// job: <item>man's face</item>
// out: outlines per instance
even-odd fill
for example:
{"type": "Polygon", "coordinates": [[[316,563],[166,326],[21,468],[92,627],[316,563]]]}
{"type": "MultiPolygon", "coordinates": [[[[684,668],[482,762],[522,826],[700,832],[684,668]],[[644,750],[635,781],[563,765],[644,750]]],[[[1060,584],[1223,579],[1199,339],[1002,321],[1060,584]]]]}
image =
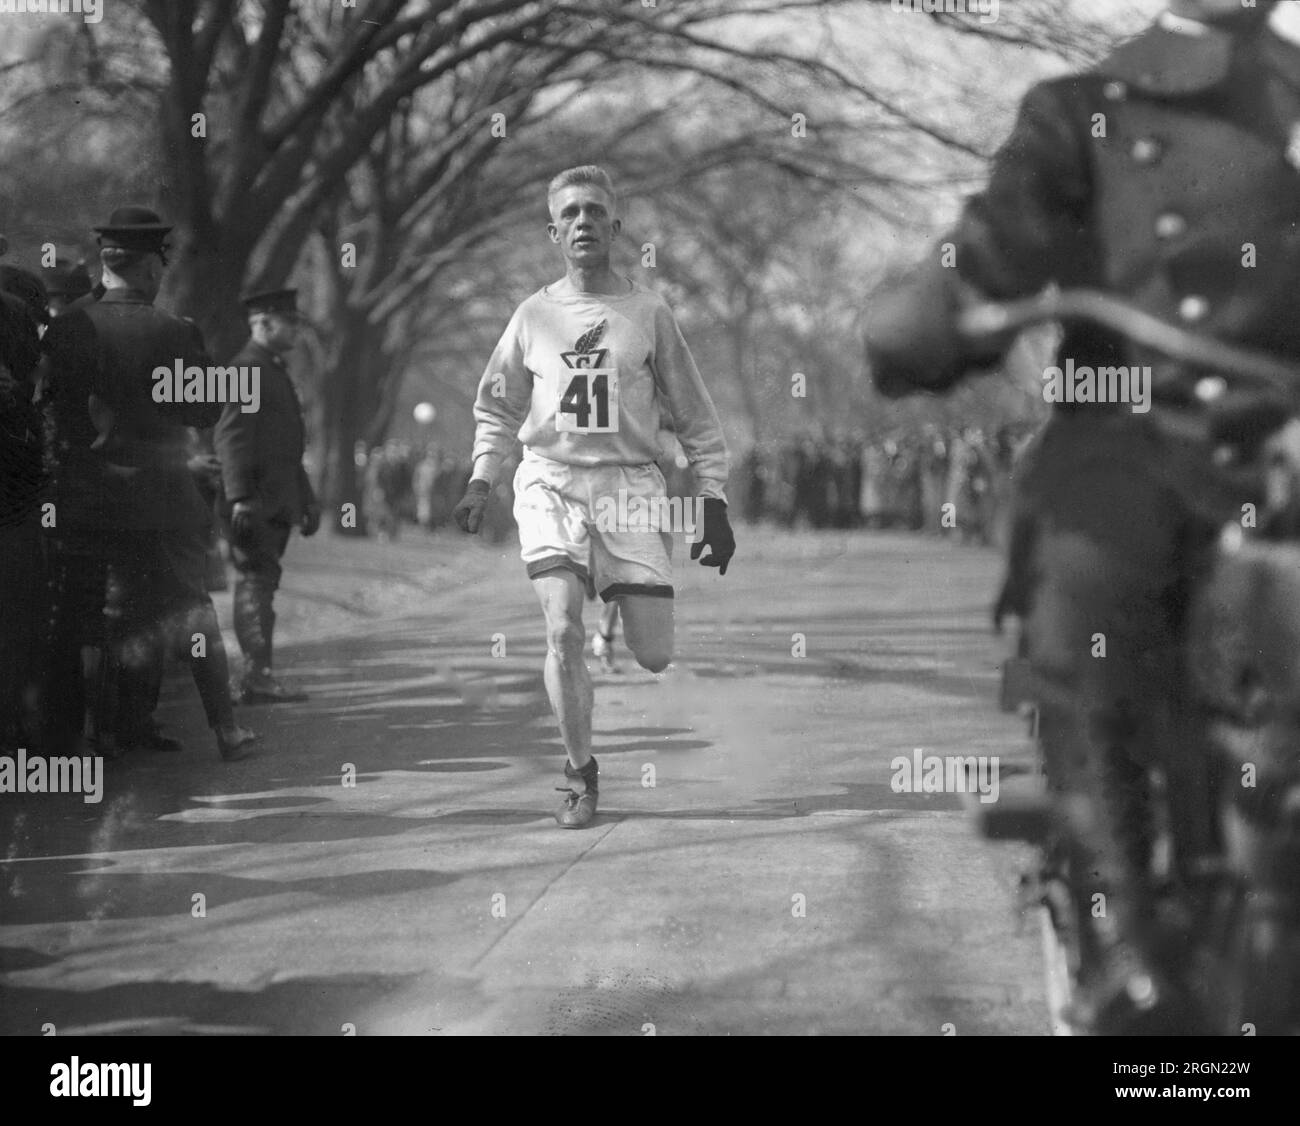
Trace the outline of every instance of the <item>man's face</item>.
{"type": "Polygon", "coordinates": [[[613,200],[603,189],[593,184],[575,184],[562,189],[552,202],[552,220],[547,226],[548,235],[560,248],[567,262],[573,265],[588,268],[608,266],[613,240],[621,228],[621,221],[615,217],[613,200]]]}
{"type": "Polygon", "coordinates": [[[298,317],[294,314],[267,313],[261,314],[265,346],[278,353],[286,353],[292,351],[297,341],[299,328],[298,317]]]}

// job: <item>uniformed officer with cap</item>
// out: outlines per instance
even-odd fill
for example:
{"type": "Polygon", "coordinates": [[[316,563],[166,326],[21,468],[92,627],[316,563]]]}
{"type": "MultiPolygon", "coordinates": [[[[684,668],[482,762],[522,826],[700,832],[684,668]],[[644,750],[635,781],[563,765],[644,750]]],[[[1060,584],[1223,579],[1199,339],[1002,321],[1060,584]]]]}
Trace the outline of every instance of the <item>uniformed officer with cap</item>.
{"type": "Polygon", "coordinates": [[[289,688],[272,675],[274,614],[273,599],[282,575],[281,562],[293,527],[307,537],[317,533],[322,513],[302,461],[306,437],[300,404],[285,362],[297,342],[299,319],[296,289],[280,289],[251,294],[243,301],[250,323],[251,339],[228,364],[260,369],[260,408],[246,413],[236,404],[227,405],[214,432],[214,446],[221,463],[224,491],[230,511],[231,553],[238,575],[234,591],[234,623],[246,663],[239,688],[244,704],[305,701],[306,694],[289,688]]]}
{"type": "MultiPolygon", "coordinates": [[[[957,333],[957,313],[971,301],[1031,296],[1050,285],[1110,291],[1157,318],[1286,359],[1300,359],[1300,51],[1296,5],[1243,5],[1240,0],[1177,0],[1157,23],[1088,72],[1041,83],[1025,96],[1014,131],[994,159],[990,181],[907,284],[876,296],[868,311],[868,358],[877,386],[888,395],[949,390],[967,373],[995,369],[1010,341],[972,343],[957,333]]],[[[1100,1031],[1195,1031],[1207,1028],[1184,987],[1197,971],[1179,960],[1188,942],[1161,910],[1151,874],[1152,814],[1146,790],[1152,748],[1170,749],[1159,767],[1167,780],[1176,877],[1191,880],[1218,853],[1206,718],[1180,672],[1188,593],[1205,566],[1218,530],[1258,498],[1249,479],[1233,481],[1214,469],[1214,443],[1251,439],[1197,423],[1196,373],[1092,325],[1068,324],[1055,364],[1143,371],[1187,404],[1180,431],[1161,424],[1172,408],[1158,404],[1148,415],[1123,404],[1058,404],[1022,483],[1019,504],[1034,525],[1028,553],[1012,560],[1012,588],[1023,619],[1040,694],[1040,729],[1050,776],[1071,831],[1083,945],[1091,954],[1079,1012],[1100,1031]],[[1105,919],[1090,910],[1097,894],[1106,896],[1105,919]]]]}
{"type": "MultiPolygon", "coordinates": [[[[96,574],[84,574],[64,595],[54,633],[66,650],[69,615],[107,616],[108,639],[116,662],[126,670],[155,667],[157,648],[167,646],[188,663],[223,760],[236,760],[252,753],[257,736],[234,721],[228,664],[214,608],[205,587],[204,561],[209,517],[187,466],[189,427],[210,427],[220,415],[222,403],[155,401],[153,372],[159,367],[211,365],[197,326],[153,308],[165,267],[169,227],[148,207],[118,208],[98,233],[105,291],[101,300],[79,306],[55,320],[47,337],[58,462],[54,496],[60,537],[75,555],[107,556],[108,589],[106,606],[96,574]]],[[[111,710],[116,694],[106,689],[99,698],[103,712],[111,710]]],[[[101,712],[104,731],[116,726],[101,712]]]]}

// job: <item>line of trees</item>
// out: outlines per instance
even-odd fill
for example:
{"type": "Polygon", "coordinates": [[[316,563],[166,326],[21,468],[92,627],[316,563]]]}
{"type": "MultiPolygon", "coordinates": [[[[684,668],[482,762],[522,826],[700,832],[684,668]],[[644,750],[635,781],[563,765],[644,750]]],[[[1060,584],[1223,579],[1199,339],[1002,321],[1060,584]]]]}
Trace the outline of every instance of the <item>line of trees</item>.
{"type": "MultiPolygon", "coordinates": [[[[82,243],[87,227],[125,199],[152,201],[177,225],[180,244],[163,299],[202,326],[216,355],[230,354],[242,342],[241,291],[298,279],[315,322],[310,383],[326,501],[354,500],[353,445],[383,439],[415,374],[421,390],[463,411],[505,313],[554,269],[539,238],[546,180],[564,165],[596,160],[612,168],[632,206],[627,222],[633,255],[653,246],[657,280],[685,304],[751,437],[761,438],[792,410],[839,417],[864,405],[852,347],[859,295],[848,258],[865,250],[862,232],[919,225],[915,202],[976,171],[988,148],[987,123],[921,101],[906,64],[835,49],[864,19],[883,27],[889,0],[257,0],[118,0],[97,25],[53,20],[21,57],[0,60],[0,143],[7,154],[0,224],[12,241],[82,243]],[[795,404],[788,389],[793,371],[808,374],[810,391],[795,404]]],[[[1019,53],[1027,49],[1078,59],[1098,50],[1108,34],[1034,0],[991,26],[937,15],[921,21],[935,41],[1019,53]]]]}

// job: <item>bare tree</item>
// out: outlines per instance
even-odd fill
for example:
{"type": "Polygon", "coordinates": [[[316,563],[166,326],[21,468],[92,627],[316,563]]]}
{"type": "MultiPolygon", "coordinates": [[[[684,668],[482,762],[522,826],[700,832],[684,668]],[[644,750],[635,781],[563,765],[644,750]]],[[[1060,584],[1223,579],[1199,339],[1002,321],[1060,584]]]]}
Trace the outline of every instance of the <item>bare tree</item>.
{"type": "MultiPolygon", "coordinates": [[[[821,365],[816,409],[831,412],[851,400],[843,309],[819,307],[829,321],[811,328],[782,313],[794,271],[811,268],[782,241],[781,203],[794,189],[820,206],[840,195],[906,223],[890,193],[936,186],[978,168],[987,138],[958,112],[918,104],[912,83],[887,69],[855,67],[838,45],[847,22],[885,14],[886,0],[681,0],[649,7],[636,0],[359,0],[355,6],[302,4],[289,0],[122,0],[102,24],[50,32],[27,77],[0,71],[0,83],[21,82],[12,113],[0,115],[0,144],[21,144],[14,112],[33,111],[67,121],[69,101],[84,103],[72,129],[101,143],[71,170],[79,195],[100,216],[125,193],[155,198],[178,223],[181,246],[165,297],[203,326],[217,354],[233,351],[244,331],[236,298],[246,286],[280,284],[305,259],[311,266],[306,284],[320,324],[315,384],[326,456],[325,495],[335,504],[350,491],[352,444],[379,440],[393,418],[406,372],[442,354],[438,342],[471,355],[491,330],[465,310],[498,305],[488,262],[505,253],[548,173],[589,156],[611,164],[675,241],[694,247],[691,270],[663,271],[728,334],[727,371],[755,434],[769,411],[754,356],[792,356],[821,365]],[[791,37],[789,27],[822,31],[791,37]]],[[[916,21],[955,43],[979,41],[996,50],[1088,55],[1105,35],[1059,14],[1049,27],[1022,15],[1041,0],[1021,0],[993,27],[935,16],[916,21]]],[[[6,171],[43,234],[50,222],[36,201],[42,162],[6,171]]],[[[0,226],[24,232],[1,199],[0,226]]],[[[61,237],[74,237],[83,215],[60,227],[61,237]]]]}

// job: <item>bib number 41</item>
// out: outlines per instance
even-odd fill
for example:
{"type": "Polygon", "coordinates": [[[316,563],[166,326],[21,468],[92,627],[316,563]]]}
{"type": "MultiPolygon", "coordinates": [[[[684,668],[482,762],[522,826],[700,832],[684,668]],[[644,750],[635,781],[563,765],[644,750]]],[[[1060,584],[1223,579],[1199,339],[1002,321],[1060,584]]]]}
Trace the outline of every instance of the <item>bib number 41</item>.
{"type": "Polygon", "coordinates": [[[587,370],[575,372],[562,393],[556,416],[556,431],[588,434],[618,432],[618,388],[616,372],[587,370]]]}

